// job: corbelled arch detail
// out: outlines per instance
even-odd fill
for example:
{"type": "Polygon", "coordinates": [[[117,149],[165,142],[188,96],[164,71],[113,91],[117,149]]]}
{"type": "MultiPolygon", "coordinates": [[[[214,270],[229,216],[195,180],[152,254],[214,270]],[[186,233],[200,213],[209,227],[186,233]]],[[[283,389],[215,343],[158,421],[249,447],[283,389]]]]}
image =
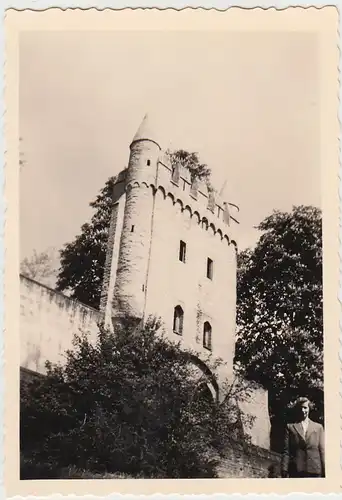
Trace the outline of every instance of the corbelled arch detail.
{"type": "MultiPolygon", "coordinates": [[[[233,243],[233,239],[231,242],[229,235],[216,225],[213,221],[208,219],[207,214],[202,216],[196,207],[196,211],[187,203],[186,205],[180,197],[176,197],[171,191],[167,191],[164,186],[160,185],[150,184],[144,181],[139,181],[141,182],[135,180],[127,184],[125,189],[126,193],[130,191],[133,187],[150,187],[154,195],[159,190],[163,195],[165,199],[169,197],[174,205],[179,204],[182,212],[189,210],[191,219],[196,216],[198,220],[198,224],[207,231],[210,229],[214,235],[218,234],[221,240],[226,239],[228,244],[233,243]]],[[[234,245],[237,246],[236,242],[234,240],[234,245]]]]}

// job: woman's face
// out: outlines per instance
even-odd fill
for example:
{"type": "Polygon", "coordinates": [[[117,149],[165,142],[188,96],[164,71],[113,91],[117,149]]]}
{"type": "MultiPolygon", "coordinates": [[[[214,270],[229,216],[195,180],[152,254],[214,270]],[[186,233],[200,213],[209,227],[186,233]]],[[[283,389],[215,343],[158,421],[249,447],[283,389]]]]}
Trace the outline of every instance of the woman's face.
{"type": "Polygon", "coordinates": [[[299,412],[300,416],[303,420],[307,418],[309,414],[310,409],[309,406],[309,402],[304,402],[300,407],[299,412]]]}

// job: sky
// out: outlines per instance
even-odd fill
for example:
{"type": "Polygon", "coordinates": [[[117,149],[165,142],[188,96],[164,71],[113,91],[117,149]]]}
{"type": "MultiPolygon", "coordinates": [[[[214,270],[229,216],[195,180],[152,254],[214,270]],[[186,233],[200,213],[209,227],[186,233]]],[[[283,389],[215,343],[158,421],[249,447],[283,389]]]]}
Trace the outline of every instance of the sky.
{"type": "Polygon", "coordinates": [[[20,40],[19,77],[20,150],[24,161],[20,174],[20,244],[21,258],[30,257],[33,250],[42,251],[49,247],[60,248],[79,234],[81,225],[92,217],[89,201],[94,199],[108,178],[128,165],[129,145],[145,114],[149,114],[162,147],[180,148],[198,152],[201,161],[212,169],[212,183],[219,191],[226,181],[225,198],[240,207],[239,249],[256,244],[259,235],[254,227],[275,209],[287,211],[299,204],[320,206],[319,83],[317,41],[313,33],[287,32],[234,32],[100,31],[50,31],[46,32],[22,32],[20,40]]]}

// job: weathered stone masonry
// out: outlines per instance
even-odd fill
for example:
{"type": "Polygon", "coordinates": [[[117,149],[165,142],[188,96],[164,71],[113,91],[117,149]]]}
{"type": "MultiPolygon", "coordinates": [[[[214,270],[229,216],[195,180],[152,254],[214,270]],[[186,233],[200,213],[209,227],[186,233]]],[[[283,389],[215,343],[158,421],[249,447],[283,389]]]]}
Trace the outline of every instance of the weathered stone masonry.
{"type": "Polygon", "coordinates": [[[26,277],[20,275],[20,367],[40,373],[45,373],[45,364],[46,360],[56,363],[63,361],[63,355],[66,350],[72,348],[73,336],[82,332],[89,333],[91,339],[95,340],[98,332],[97,324],[101,317],[100,312],[88,307],[26,277]]]}

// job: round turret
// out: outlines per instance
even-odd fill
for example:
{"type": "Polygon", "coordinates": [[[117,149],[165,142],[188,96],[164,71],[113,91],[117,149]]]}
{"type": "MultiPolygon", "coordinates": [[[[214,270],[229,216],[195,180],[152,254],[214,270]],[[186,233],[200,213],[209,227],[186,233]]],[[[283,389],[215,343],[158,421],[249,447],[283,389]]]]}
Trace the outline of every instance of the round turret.
{"type": "Polygon", "coordinates": [[[154,138],[149,119],[146,115],[130,146],[131,153],[127,170],[126,187],[126,199],[120,249],[114,295],[113,309],[116,316],[127,315],[142,318],[144,313],[152,228],[152,224],[154,205],[154,187],[156,183],[158,168],[158,159],[161,148],[154,138]]]}

